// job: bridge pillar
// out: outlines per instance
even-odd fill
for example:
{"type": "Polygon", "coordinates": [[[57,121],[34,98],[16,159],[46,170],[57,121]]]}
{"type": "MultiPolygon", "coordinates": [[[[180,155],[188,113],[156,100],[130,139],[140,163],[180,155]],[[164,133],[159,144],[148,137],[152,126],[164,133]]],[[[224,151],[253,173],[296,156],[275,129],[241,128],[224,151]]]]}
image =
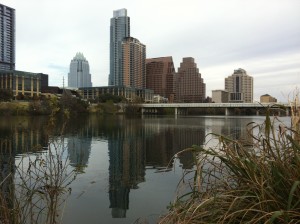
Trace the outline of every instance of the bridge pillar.
{"type": "Polygon", "coordinates": [[[175,116],[179,115],[178,114],[178,108],[176,106],[175,111],[175,116]]]}
{"type": "Polygon", "coordinates": [[[145,109],[143,107],[141,110],[141,114],[143,115],[145,111],[145,109]]]}
{"type": "Polygon", "coordinates": [[[233,112],[234,109],[226,107],[225,110],[225,116],[230,116],[234,113],[233,112]]]}
{"type": "Polygon", "coordinates": [[[256,116],[259,116],[259,110],[256,110],[256,116]]]}
{"type": "Polygon", "coordinates": [[[289,113],[289,109],[287,107],[286,109],[286,116],[290,116],[289,113]]]}

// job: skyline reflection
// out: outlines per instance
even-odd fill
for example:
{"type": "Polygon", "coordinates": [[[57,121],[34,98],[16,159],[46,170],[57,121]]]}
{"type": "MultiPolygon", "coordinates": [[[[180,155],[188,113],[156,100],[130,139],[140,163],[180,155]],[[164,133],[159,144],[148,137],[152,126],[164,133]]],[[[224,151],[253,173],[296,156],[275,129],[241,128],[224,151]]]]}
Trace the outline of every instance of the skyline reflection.
{"type": "MultiPolygon", "coordinates": [[[[107,142],[107,150],[109,162],[107,169],[108,175],[108,188],[106,193],[110,204],[106,206],[111,209],[111,218],[126,218],[128,210],[130,209],[130,194],[131,190],[138,189],[140,184],[146,181],[146,169],[153,169],[158,172],[173,169],[173,156],[179,152],[193,145],[204,145],[208,129],[212,132],[221,134],[238,139],[243,138],[247,134],[245,130],[246,120],[238,119],[213,118],[201,117],[182,117],[178,119],[171,117],[153,117],[135,118],[129,119],[122,116],[87,116],[67,124],[64,135],[70,165],[74,167],[80,167],[81,175],[85,175],[85,172],[89,165],[89,160],[91,159],[94,142],[101,141],[107,142]]],[[[1,170],[0,183],[12,168],[7,166],[8,162],[4,152],[14,152],[13,158],[22,153],[35,148],[39,145],[43,148],[47,147],[49,139],[56,136],[49,136],[45,129],[47,119],[38,117],[34,118],[23,117],[23,118],[12,118],[0,123],[0,139],[6,139],[6,143],[1,142],[1,147],[0,172],[1,170]]],[[[183,153],[178,158],[182,169],[191,169],[195,165],[192,153],[183,153]]],[[[59,131],[53,131],[52,135],[59,135],[59,131]]],[[[2,185],[2,192],[8,191],[2,185]]],[[[8,163],[13,164],[14,160],[8,163]]]]}

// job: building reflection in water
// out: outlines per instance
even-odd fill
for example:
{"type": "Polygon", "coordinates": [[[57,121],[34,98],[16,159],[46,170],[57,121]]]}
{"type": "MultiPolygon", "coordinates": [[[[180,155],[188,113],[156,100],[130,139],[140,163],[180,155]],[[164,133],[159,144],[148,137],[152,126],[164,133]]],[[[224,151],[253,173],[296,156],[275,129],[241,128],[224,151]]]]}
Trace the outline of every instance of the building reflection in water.
{"type": "Polygon", "coordinates": [[[15,164],[17,156],[26,153],[32,153],[41,151],[48,147],[48,136],[44,127],[46,119],[34,119],[30,117],[2,117],[0,120],[0,181],[1,185],[0,186],[2,198],[6,200],[8,206],[12,209],[14,206],[13,202],[15,197],[14,186],[16,166],[15,164]]]}
{"type": "MultiPolygon", "coordinates": [[[[175,154],[181,151],[194,145],[198,145],[200,146],[204,144],[205,136],[205,119],[198,118],[197,124],[193,123],[196,120],[187,119],[179,120],[173,123],[149,122],[145,124],[146,128],[151,128],[158,131],[150,137],[146,139],[146,152],[147,166],[150,166],[166,168],[172,164],[171,160],[175,154]]],[[[184,153],[179,156],[180,165],[181,164],[183,169],[191,169],[194,164],[193,157],[192,153],[184,153]]]]}
{"type": "Polygon", "coordinates": [[[70,163],[70,165],[78,168],[78,171],[84,172],[84,168],[87,166],[91,151],[91,143],[92,139],[91,138],[87,138],[83,136],[77,135],[79,136],[71,136],[67,137],[67,147],[70,163]]]}
{"type": "Polygon", "coordinates": [[[144,140],[145,134],[140,121],[120,119],[118,123],[110,134],[108,142],[109,160],[109,191],[110,207],[112,210],[112,218],[122,218],[126,217],[126,212],[129,208],[129,197],[130,189],[138,189],[138,184],[145,181],[145,156],[143,138],[144,140]]]}
{"type": "MultiPolygon", "coordinates": [[[[145,171],[146,167],[159,168],[166,168],[172,163],[172,159],[175,154],[180,151],[195,144],[203,145],[205,134],[204,124],[202,124],[192,127],[184,121],[180,124],[176,123],[168,124],[161,123],[164,119],[149,120],[129,119],[120,118],[116,123],[106,124],[109,126],[114,126],[113,130],[108,137],[108,146],[110,163],[109,168],[109,191],[110,207],[112,210],[112,217],[117,218],[122,218],[126,217],[126,212],[129,208],[129,196],[130,190],[138,188],[138,184],[145,181],[145,171]]],[[[193,159],[192,154],[184,154],[179,157],[183,169],[192,168],[193,164],[193,159]]]]}
{"type": "Polygon", "coordinates": [[[68,157],[70,161],[70,165],[77,168],[77,172],[78,171],[83,173],[86,166],[87,168],[88,164],[88,160],[90,159],[92,139],[94,135],[95,137],[95,133],[93,133],[93,127],[91,126],[91,122],[88,116],[82,116],[81,118],[76,120],[76,122],[68,122],[67,125],[65,136],[65,140],[67,141],[67,145],[68,157]]]}
{"type": "MultiPolygon", "coordinates": [[[[175,154],[193,145],[203,145],[205,142],[205,137],[208,125],[213,133],[221,134],[239,139],[246,135],[245,124],[241,119],[233,119],[231,120],[200,117],[196,119],[187,117],[178,119],[170,118],[162,118],[150,117],[142,119],[128,119],[122,116],[90,116],[85,118],[81,118],[67,125],[66,134],[68,155],[72,166],[76,167],[80,166],[84,173],[84,167],[88,166],[91,150],[92,141],[95,140],[107,141],[108,148],[109,164],[108,170],[109,174],[109,188],[108,192],[112,217],[117,218],[124,218],[129,207],[129,198],[130,190],[137,189],[139,184],[145,181],[146,168],[149,169],[172,168],[173,164],[172,159],[175,154]]],[[[17,154],[28,151],[39,145],[39,148],[47,147],[48,141],[48,136],[41,124],[29,119],[16,118],[0,124],[0,137],[6,136],[0,145],[1,154],[0,161],[0,167],[1,171],[0,182],[11,172],[14,173],[14,159],[17,154]],[[4,156],[11,154],[15,156],[4,156]]],[[[183,169],[191,169],[194,163],[192,154],[185,153],[179,157],[179,161],[183,169]]],[[[13,186],[14,177],[7,184],[0,187],[2,192],[10,193],[8,186],[13,186]]]]}
{"type": "Polygon", "coordinates": [[[238,119],[234,118],[221,118],[223,119],[218,118],[220,119],[215,119],[212,125],[211,126],[212,133],[218,134],[229,137],[229,138],[234,140],[238,140],[247,145],[252,145],[253,143],[253,138],[249,135],[253,133],[253,129],[252,131],[249,125],[248,127],[249,121],[249,119],[245,119],[241,118],[238,119]]]}

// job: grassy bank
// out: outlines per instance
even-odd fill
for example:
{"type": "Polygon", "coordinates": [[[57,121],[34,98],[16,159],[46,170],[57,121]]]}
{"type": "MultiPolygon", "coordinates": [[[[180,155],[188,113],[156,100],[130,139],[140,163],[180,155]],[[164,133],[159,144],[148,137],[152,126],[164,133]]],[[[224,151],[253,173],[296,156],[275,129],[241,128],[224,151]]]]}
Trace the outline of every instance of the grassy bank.
{"type": "Polygon", "coordinates": [[[246,142],[236,141],[224,136],[212,136],[219,139],[219,145],[209,148],[194,146],[181,152],[192,151],[195,156],[196,165],[194,170],[190,171],[193,175],[193,179],[188,179],[189,174],[184,177],[180,187],[185,186],[190,190],[183,195],[179,194],[175,201],[170,206],[169,213],[162,217],[159,223],[249,223],[300,223],[300,118],[299,97],[293,102],[292,125],[288,127],[276,118],[271,118],[268,112],[263,124],[250,123],[247,128],[252,140],[246,142]]]}
{"type": "Polygon", "coordinates": [[[15,102],[0,102],[0,115],[25,115],[29,113],[29,102],[25,102],[17,101],[15,102]]]}

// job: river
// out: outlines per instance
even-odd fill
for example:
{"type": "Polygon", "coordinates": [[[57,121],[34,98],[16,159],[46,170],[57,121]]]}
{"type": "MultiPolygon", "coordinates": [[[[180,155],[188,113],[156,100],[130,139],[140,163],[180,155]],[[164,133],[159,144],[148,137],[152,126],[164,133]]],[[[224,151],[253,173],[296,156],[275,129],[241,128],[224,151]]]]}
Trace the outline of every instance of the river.
{"type": "MultiPolygon", "coordinates": [[[[1,158],[1,170],[0,183],[9,172],[8,164],[6,156],[8,151],[13,152],[14,164],[20,164],[26,154],[27,161],[26,170],[28,166],[28,159],[38,154],[45,154],[55,143],[61,145],[64,152],[62,158],[68,162],[68,171],[77,168],[78,173],[68,186],[70,190],[66,202],[59,206],[60,214],[59,222],[73,224],[90,223],[156,223],[159,217],[167,211],[167,206],[173,201],[180,190],[177,186],[185,171],[193,168],[194,161],[192,153],[186,153],[172,160],[173,156],[180,151],[193,145],[208,147],[217,144],[217,140],[211,140],[212,136],[208,133],[213,133],[225,135],[235,139],[247,139],[246,125],[251,122],[262,124],[265,118],[261,116],[245,117],[205,116],[180,116],[176,118],[163,116],[145,116],[141,118],[126,118],[122,116],[89,116],[70,120],[63,129],[62,122],[54,128],[47,126],[48,121],[46,117],[0,117],[1,158]],[[50,142],[54,143],[49,148],[50,142]],[[38,145],[38,150],[33,150],[38,145]]],[[[15,170],[14,177],[11,184],[16,184],[20,179],[15,170]]],[[[289,118],[283,117],[284,122],[288,122],[289,118]]]]}

